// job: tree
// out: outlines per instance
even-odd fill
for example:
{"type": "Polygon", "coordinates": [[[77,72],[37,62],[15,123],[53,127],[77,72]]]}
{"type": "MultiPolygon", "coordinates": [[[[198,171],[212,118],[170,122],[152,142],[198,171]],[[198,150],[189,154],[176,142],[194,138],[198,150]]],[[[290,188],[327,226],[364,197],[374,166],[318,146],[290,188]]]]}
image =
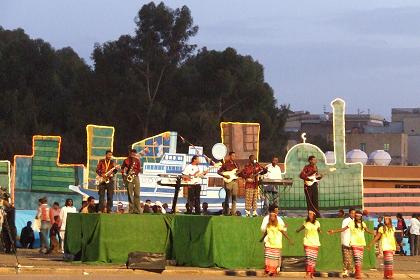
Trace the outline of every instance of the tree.
{"type": "MultiPolygon", "coordinates": [[[[144,137],[150,136],[151,119],[153,115],[161,115],[162,109],[159,98],[163,94],[161,87],[166,82],[170,83],[170,79],[179,66],[192,54],[196,46],[188,43],[189,39],[197,33],[198,27],[194,26],[190,11],[186,6],[173,10],[161,3],[157,5],[151,2],[142,7],[139,11],[135,21],[136,25],[135,36],[124,35],[114,42],[108,42],[102,45],[96,45],[93,55],[95,63],[95,72],[102,75],[107,69],[109,76],[121,76],[125,73],[129,84],[134,86],[136,102],[138,106],[134,114],[138,123],[142,123],[142,133],[144,137]]],[[[127,86],[121,88],[117,86],[115,90],[120,91],[127,86]]],[[[125,96],[128,92],[122,91],[125,96]]]]}
{"type": "MultiPolygon", "coordinates": [[[[85,117],[77,112],[77,101],[83,96],[87,96],[87,81],[90,76],[90,69],[80,57],[70,48],[65,48],[57,51],[46,42],[40,39],[31,39],[22,29],[6,30],[0,27],[0,144],[2,148],[2,158],[10,159],[16,154],[31,154],[31,139],[34,134],[44,134],[63,135],[66,140],[73,135],[80,135],[83,130],[79,122],[85,117]]],[[[69,141],[62,153],[64,160],[82,162],[85,154],[74,151],[83,151],[84,145],[79,141],[69,141]]]]}
{"type": "Polygon", "coordinates": [[[178,131],[193,142],[202,145],[208,149],[215,143],[220,141],[220,133],[219,122],[224,121],[259,122],[261,125],[261,159],[268,160],[275,154],[283,156],[287,138],[283,131],[283,129],[287,116],[287,108],[283,106],[278,108],[271,88],[264,80],[263,66],[249,56],[241,56],[232,48],[228,48],[223,51],[210,51],[203,49],[195,56],[190,58],[181,68],[174,80],[172,87],[166,91],[173,93],[165,99],[167,108],[166,121],[170,128],[178,131]]]}

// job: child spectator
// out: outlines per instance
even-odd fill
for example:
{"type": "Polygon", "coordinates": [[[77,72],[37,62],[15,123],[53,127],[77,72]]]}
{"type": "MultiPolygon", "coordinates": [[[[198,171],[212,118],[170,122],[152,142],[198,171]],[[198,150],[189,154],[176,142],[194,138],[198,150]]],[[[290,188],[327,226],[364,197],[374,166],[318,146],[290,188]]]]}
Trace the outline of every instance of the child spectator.
{"type": "Polygon", "coordinates": [[[60,253],[61,251],[61,247],[59,241],[60,228],[59,225],[60,221],[59,216],[54,216],[54,222],[51,227],[50,232],[50,248],[48,252],[51,253],[60,253]]]}

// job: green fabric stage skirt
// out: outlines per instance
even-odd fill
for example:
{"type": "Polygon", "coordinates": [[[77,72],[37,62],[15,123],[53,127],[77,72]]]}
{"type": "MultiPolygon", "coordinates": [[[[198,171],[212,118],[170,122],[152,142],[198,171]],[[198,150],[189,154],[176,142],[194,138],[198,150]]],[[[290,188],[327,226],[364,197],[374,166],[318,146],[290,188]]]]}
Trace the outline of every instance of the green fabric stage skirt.
{"type": "MultiPolygon", "coordinates": [[[[264,268],[264,250],[263,243],[259,241],[263,235],[260,231],[261,217],[253,218],[221,216],[165,215],[145,214],[141,215],[129,214],[69,214],[67,221],[67,230],[65,240],[65,248],[68,253],[78,256],[82,262],[109,263],[126,263],[129,252],[137,251],[165,253],[167,259],[175,260],[178,265],[198,267],[217,267],[230,269],[243,268],[264,268]]],[[[342,219],[320,219],[322,233],[320,235],[321,246],[319,252],[317,264],[317,270],[322,271],[335,270],[339,272],[342,268],[342,260],[340,238],[340,234],[328,235],[326,230],[340,228],[342,219]]],[[[282,256],[304,256],[303,241],[303,231],[298,234],[294,231],[303,224],[304,218],[283,218],[288,228],[288,235],[295,241],[292,247],[284,237],[283,244],[282,256]]],[[[364,257],[364,269],[375,268],[375,255],[374,250],[365,250],[364,257]]],[[[366,234],[367,243],[372,239],[372,235],[366,234]]],[[[372,229],[373,223],[367,222],[368,226],[372,229]]]]}

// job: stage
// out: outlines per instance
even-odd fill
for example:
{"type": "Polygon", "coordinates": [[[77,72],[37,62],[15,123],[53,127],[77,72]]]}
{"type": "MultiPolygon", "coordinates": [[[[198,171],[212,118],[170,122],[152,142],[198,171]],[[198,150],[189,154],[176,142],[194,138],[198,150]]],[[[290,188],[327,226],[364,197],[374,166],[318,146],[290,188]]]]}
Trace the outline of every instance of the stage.
{"type": "MultiPolygon", "coordinates": [[[[262,235],[260,231],[262,217],[251,218],[222,216],[168,215],[146,214],[140,215],[126,214],[68,214],[65,248],[67,252],[78,257],[83,262],[106,263],[125,263],[129,252],[140,251],[166,253],[166,258],[176,261],[177,265],[197,267],[218,267],[230,269],[243,268],[264,268],[264,252],[263,243],[259,241],[262,235]]],[[[320,236],[321,244],[317,265],[318,271],[340,271],[342,267],[342,261],[340,239],[340,234],[328,235],[326,230],[341,227],[341,219],[326,218],[320,220],[322,232],[320,236]]],[[[304,256],[303,243],[303,232],[298,234],[294,231],[303,223],[304,218],[285,218],[284,220],[288,227],[288,233],[295,243],[292,247],[283,237],[283,256],[304,256]]],[[[364,261],[364,269],[375,268],[375,249],[365,250],[364,261]]],[[[366,234],[367,243],[372,239],[371,235],[366,234]]],[[[368,226],[372,229],[373,223],[367,222],[368,226]]]]}

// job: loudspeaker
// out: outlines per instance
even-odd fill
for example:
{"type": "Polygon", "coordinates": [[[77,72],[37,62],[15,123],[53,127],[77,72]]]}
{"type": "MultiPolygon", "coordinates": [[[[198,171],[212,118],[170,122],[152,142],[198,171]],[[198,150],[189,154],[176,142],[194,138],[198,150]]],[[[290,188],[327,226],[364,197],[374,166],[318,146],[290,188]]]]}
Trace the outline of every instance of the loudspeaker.
{"type": "Polygon", "coordinates": [[[281,271],[296,272],[300,272],[305,271],[306,262],[305,257],[282,257],[281,271]]]}
{"type": "Polygon", "coordinates": [[[165,270],[166,260],[165,254],[164,253],[160,253],[144,252],[137,251],[135,252],[130,252],[128,255],[127,268],[130,269],[155,270],[165,270]]]}

